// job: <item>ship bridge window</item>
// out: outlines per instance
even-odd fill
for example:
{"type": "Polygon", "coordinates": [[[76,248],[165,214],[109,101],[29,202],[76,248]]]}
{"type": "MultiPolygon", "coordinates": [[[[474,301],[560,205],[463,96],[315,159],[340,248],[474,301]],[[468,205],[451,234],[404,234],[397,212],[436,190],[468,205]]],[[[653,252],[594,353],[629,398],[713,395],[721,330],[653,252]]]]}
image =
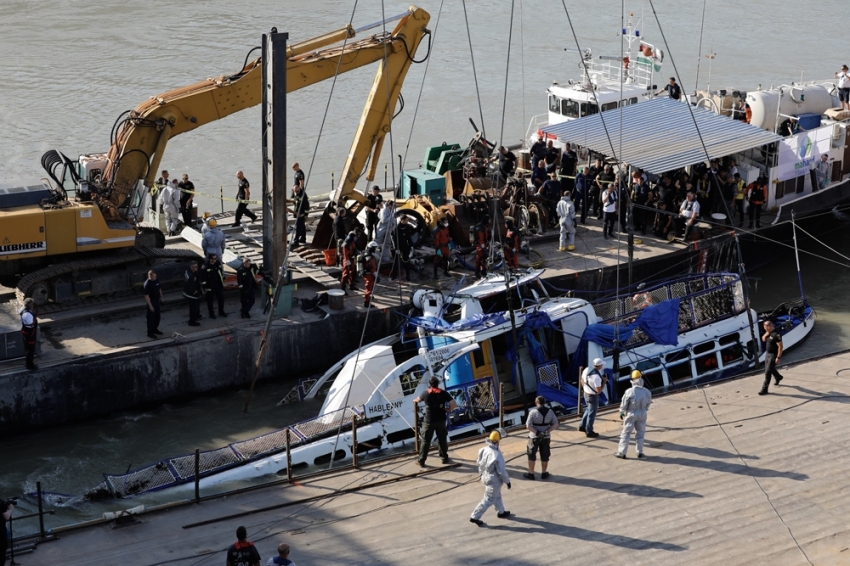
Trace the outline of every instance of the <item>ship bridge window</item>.
{"type": "Polygon", "coordinates": [[[405,396],[412,394],[415,392],[425,372],[425,366],[418,364],[413,366],[399,376],[402,391],[405,396]]]}
{"type": "Polygon", "coordinates": [[[549,95],[549,111],[555,113],[560,113],[561,99],[553,95],[549,95]]]}
{"type": "Polygon", "coordinates": [[[561,109],[560,113],[566,117],[579,118],[579,105],[576,101],[565,99],[561,99],[561,109]]]}
{"type": "Polygon", "coordinates": [[[590,115],[597,114],[599,110],[597,105],[593,103],[580,103],[580,112],[582,117],[590,115]]]}
{"type": "Polygon", "coordinates": [[[602,112],[606,111],[613,110],[618,108],[618,103],[616,102],[610,102],[612,103],[603,104],[602,107],[602,112]]]}
{"type": "Polygon", "coordinates": [[[639,101],[637,97],[633,97],[631,98],[620,101],[620,106],[626,106],[630,105],[635,104],[639,101]]]}

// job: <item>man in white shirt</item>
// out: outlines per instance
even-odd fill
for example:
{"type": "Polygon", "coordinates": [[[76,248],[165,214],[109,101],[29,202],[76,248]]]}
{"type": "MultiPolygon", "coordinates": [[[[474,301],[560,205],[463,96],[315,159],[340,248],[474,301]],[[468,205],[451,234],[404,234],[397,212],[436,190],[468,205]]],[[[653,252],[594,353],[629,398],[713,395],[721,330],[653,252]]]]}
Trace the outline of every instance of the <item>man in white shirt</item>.
{"type": "Polygon", "coordinates": [[[837,87],[842,110],[850,111],[850,72],[847,65],[843,65],[840,71],[835,73],[835,77],[838,79],[838,83],[837,87]]]}
{"type": "Polygon", "coordinates": [[[616,188],[614,183],[609,183],[601,195],[602,206],[604,214],[603,237],[607,239],[609,237],[614,237],[613,231],[617,220],[617,205],[618,197],[616,188]]]}
{"type": "Polygon", "coordinates": [[[593,368],[587,368],[582,372],[580,380],[580,387],[582,391],[586,405],[579,429],[580,432],[585,432],[587,437],[594,438],[600,436],[593,429],[595,419],[599,404],[599,396],[603,390],[603,381],[602,374],[604,363],[602,359],[596,358],[593,362],[593,368]]]}
{"type": "Polygon", "coordinates": [[[686,200],[682,202],[677,220],[678,230],[684,229],[683,239],[687,240],[690,229],[696,222],[699,216],[700,210],[699,202],[695,200],[695,195],[691,190],[687,194],[686,200]]]}

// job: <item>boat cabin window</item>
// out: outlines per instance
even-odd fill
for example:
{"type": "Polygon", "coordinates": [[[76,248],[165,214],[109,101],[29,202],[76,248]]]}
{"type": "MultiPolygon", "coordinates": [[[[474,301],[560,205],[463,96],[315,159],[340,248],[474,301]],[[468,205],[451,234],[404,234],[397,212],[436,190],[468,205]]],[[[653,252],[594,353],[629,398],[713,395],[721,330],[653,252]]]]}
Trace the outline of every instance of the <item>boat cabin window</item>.
{"type": "Polygon", "coordinates": [[[560,113],[561,103],[561,99],[553,95],[549,95],[549,111],[555,113],[560,113]]]}
{"type": "Polygon", "coordinates": [[[697,375],[700,376],[709,373],[718,369],[718,363],[716,353],[713,352],[696,358],[695,363],[697,375]]]}
{"type": "Polygon", "coordinates": [[[720,351],[722,364],[727,367],[743,360],[743,348],[738,344],[733,345],[720,351]]]}
{"type": "Polygon", "coordinates": [[[425,367],[420,364],[413,366],[399,376],[402,391],[405,396],[412,394],[415,392],[425,372],[425,367]]]}
{"type": "Polygon", "coordinates": [[[674,383],[687,380],[692,378],[691,364],[689,362],[685,362],[672,367],[668,366],[667,371],[670,381],[674,383]]]}
{"type": "Polygon", "coordinates": [[[709,341],[697,345],[693,347],[693,351],[696,355],[708,352],[714,349],[715,345],[713,341],[709,341]]]}
{"type": "Polygon", "coordinates": [[[580,103],[580,112],[582,117],[590,115],[597,114],[599,110],[597,105],[593,103],[580,103]]]}
{"type": "Polygon", "coordinates": [[[626,106],[630,105],[635,104],[639,101],[637,97],[632,97],[632,98],[620,101],[620,106],[626,106]]]}
{"type": "Polygon", "coordinates": [[[561,99],[561,109],[560,113],[565,116],[575,118],[579,117],[579,105],[576,101],[565,99],[561,99]]]}
{"type": "Polygon", "coordinates": [[[618,108],[618,103],[616,102],[610,102],[612,103],[603,104],[602,107],[602,112],[612,110],[618,108]]]}
{"type": "Polygon", "coordinates": [[[666,355],[666,361],[667,365],[673,364],[689,357],[689,352],[686,350],[679,350],[681,351],[674,352],[666,355]]]}
{"type": "Polygon", "coordinates": [[[738,332],[732,334],[726,335],[720,338],[719,341],[720,345],[723,346],[730,344],[737,344],[740,340],[738,332]]]}

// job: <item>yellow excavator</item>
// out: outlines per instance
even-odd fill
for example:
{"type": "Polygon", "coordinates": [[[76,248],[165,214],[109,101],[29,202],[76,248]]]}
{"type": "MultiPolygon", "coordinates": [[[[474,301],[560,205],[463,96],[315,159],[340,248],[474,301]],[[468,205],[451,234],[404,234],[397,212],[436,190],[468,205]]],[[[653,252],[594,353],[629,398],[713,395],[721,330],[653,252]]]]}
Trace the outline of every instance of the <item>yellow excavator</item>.
{"type": "MultiPolygon", "coordinates": [[[[74,162],[57,150],[46,152],[41,161],[49,176],[36,185],[16,187],[0,185],[0,283],[16,287],[18,298],[32,297],[37,304],[112,293],[143,284],[148,269],[155,264],[160,282],[180,281],[187,260],[198,256],[189,250],[165,249],[165,237],[159,229],[141,224],[145,203],[169,139],[262,102],[262,60],[247,61],[240,72],[207,80],[155,96],[119,117],[113,126],[109,153],[84,155],[74,162]]],[[[348,27],[287,47],[287,89],[288,93],[371,63],[380,63],[339,183],[331,197],[334,204],[345,203],[356,215],[366,198],[354,188],[368,164],[367,181],[373,181],[379,157],[404,80],[422,39],[429,35],[429,13],[413,5],[405,13],[359,30],[348,27]],[[356,33],[382,26],[389,22],[397,22],[392,30],[353,41],[356,33]]],[[[316,234],[329,231],[326,217],[316,234]]]]}

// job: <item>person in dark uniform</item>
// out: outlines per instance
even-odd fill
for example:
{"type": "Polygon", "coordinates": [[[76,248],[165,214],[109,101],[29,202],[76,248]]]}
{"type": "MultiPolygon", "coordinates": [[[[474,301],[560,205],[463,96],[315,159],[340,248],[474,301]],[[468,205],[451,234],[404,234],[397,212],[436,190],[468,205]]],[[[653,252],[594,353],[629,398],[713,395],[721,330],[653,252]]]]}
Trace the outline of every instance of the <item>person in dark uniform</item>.
{"type": "Polygon", "coordinates": [[[393,257],[393,264],[390,276],[391,279],[400,278],[402,266],[404,266],[406,279],[410,281],[410,260],[412,259],[413,243],[412,239],[414,230],[410,224],[408,215],[401,215],[396,230],[392,233],[394,250],[393,257]]]}
{"type": "Polygon", "coordinates": [[[26,360],[26,368],[31,371],[38,369],[34,362],[34,357],[36,348],[37,330],[38,323],[36,314],[34,308],[34,299],[30,298],[25,298],[23,307],[19,312],[21,319],[22,327],[21,331],[24,345],[26,360]]]}
{"type": "Polygon", "coordinates": [[[219,315],[226,318],[228,315],[224,310],[224,290],[223,283],[224,279],[223,268],[218,259],[218,254],[210,254],[208,259],[201,268],[201,274],[200,279],[201,285],[204,290],[210,318],[215,319],[216,315],[214,309],[214,298],[217,299],[219,315]]]}
{"type": "Polygon", "coordinates": [[[336,242],[337,252],[336,264],[337,266],[341,265],[343,252],[344,242],[347,236],[347,232],[345,220],[347,211],[345,207],[340,205],[336,209],[336,213],[332,224],[334,236],[336,242]]]}
{"type": "Polygon", "coordinates": [[[641,207],[645,207],[649,204],[651,190],[648,185],[643,179],[638,169],[636,176],[633,176],[633,186],[631,194],[631,198],[636,206],[633,209],[633,226],[635,230],[640,230],[641,234],[645,236],[647,229],[648,219],[650,215],[649,211],[641,207]]]}
{"type": "Polygon", "coordinates": [[[418,461],[419,467],[424,467],[433,438],[436,432],[439,449],[439,455],[443,464],[449,464],[447,437],[447,426],[446,422],[447,408],[449,412],[453,411],[457,406],[456,402],[446,391],[439,388],[440,381],[436,376],[432,376],[429,381],[429,389],[413,401],[415,406],[420,402],[425,402],[425,415],[422,430],[422,436],[418,461]]]}
{"type": "Polygon", "coordinates": [[[379,220],[378,214],[380,206],[383,202],[383,198],[380,194],[380,188],[376,185],[371,188],[371,194],[366,196],[367,202],[365,206],[366,210],[366,222],[368,238],[371,241],[374,237],[374,232],[379,220]]]}
{"type": "Polygon", "coordinates": [[[306,189],[305,180],[305,176],[298,163],[293,163],[292,167],[294,174],[293,186],[300,186],[301,189],[305,191],[306,189]]]}
{"type": "Polygon", "coordinates": [[[768,389],[772,375],[775,380],[775,385],[778,385],[784,377],[777,371],[776,366],[780,361],[783,350],[782,338],[780,333],[776,331],[772,321],[765,321],[763,325],[765,332],[762,339],[765,344],[765,377],[762,388],[759,392],[759,396],[768,394],[768,389]]]}
{"type": "Polygon", "coordinates": [[[255,302],[257,285],[256,276],[258,273],[258,268],[252,264],[250,259],[244,258],[241,266],[237,271],[237,281],[241,296],[241,318],[251,318],[250,312],[255,302]]]}
{"type": "Polygon", "coordinates": [[[484,215],[479,223],[474,229],[476,254],[475,273],[476,278],[481,278],[487,276],[487,261],[489,257],[490,223],[489,215],[484,215]]]}
{"type": "Polygon", "coordinates": [[[515,228],[513,220],[509,218],[505,220],[507,231],[504,245],[505,255],[505,261],[508,268],[513,269],[519,269],[519,259],[518,259],[521,242],[519,230],[515,228]]]}
{"type": "Polygon", "coordinates": [[[670,77],[669,83],[664,88],[659,91],[659,93],[666,91],[671,99],[675,100],[679,100],[681,96],[681,87],[677,83],[675,77],[670,77]]]}
{"type": "Polygon", "coordinates": [[[159,282],[157,280],[157,273],[153,270],[148,270],[148,277],[143,286],[147,309],[146,313],[147,329],[147,336],[153,339],[157,339],[159,335],[164,334],[158,328],[161,317],[161,304],[163,301],[162,293],[159,282]]]}
{"type": "Polygon", "coordinates": [[[178,187],[181,191],[179,200],[180,204],[180,209],[182,216],[184,226],[189,227],[192,221],[191,219],[192,215],[194,193],[195,189],[194,185],[189,179],[188,174],[182,174],[182,180],[178,183],[178,187]]]}
{"type": "Polygon", "coordinates": [[[578,159],[576,153],[572,148],[571,144],[567,143],[561,156],[559,173],[561,177],[562,189],[572,192],[574,188],[574,178],[576,174],[576,168],[578,159]]]}
{"type": "Polygon", "coordinates": [[[556,208],[557,202],[561,199],[562,186],[560,182],[557,178],[557,174],[553,172],[549,176],[550,178],[543,183],[538,192],[538,196],[544,199],[544,205],[548,213],[550,226],[556,225],[558,218],[556,208]]]}
{"type": "Polygon", "coordinates": [[[188,300],[189,310],[189,326],[201,326],[198,321],[201,317],[200,312],[200,299],[203,293],[200,282],[199,267],[197,261],[192,261],[189,266],[184,275],[183,296],[188,300]]]}
{"type": "Polygon", "coordinates": [[[234,226],[240,226],[242,216],[244,215],[250,218],[252,222],[256,222],[257,216],[248,209],[248,205],[246,201],[250,199],[250,183],[244,176],[243,171],[237,171],[236,177],[239,180],[236,198],[240,201],[237,206],[235,213],[235,217],[234,226]]]}
{"type": "Polygon", "coordinates": [[[306,220],[309,209],[309,202],[306,193],[301,185],[295,184],[293,187],[293,197],[292,201],[293,207],[292,212],[296,219],[294,245],[302,244],[306,246],[306,220]]]}
{"type": "Polygon", "coordinates": [[[547,151],[547,145],[544,141],[542,136],[538,135],[537,141],[531,146],[530,151],[530,155],[532,158],[532,163],[536,164],[539,161],[545,159],[547,151]]]}
{"type": "Polygon", "coordinates": [[[582,224],[586,224],[586,220],[589,206],[588,201],[589,180],[585,168],[579,169],[575,179],[575,187],[573,199],[577,211],[580,215],[582,224]]]}
{"type": "Polygon", "coordinates": [[[227,549],[226,566],[260,566],[261,558],[253,542],[247,540],[247,529],[243,526],[239,526],[236,531],[237,541],[227,549]]]}
{"type": "Polygon", "coordinates": [[[505,147],[501,146],[499,149],[499,167],[501,179],[503,182],[513,175],[516,170],[517,164],[517,160],[516,155],[505,147]]]}

